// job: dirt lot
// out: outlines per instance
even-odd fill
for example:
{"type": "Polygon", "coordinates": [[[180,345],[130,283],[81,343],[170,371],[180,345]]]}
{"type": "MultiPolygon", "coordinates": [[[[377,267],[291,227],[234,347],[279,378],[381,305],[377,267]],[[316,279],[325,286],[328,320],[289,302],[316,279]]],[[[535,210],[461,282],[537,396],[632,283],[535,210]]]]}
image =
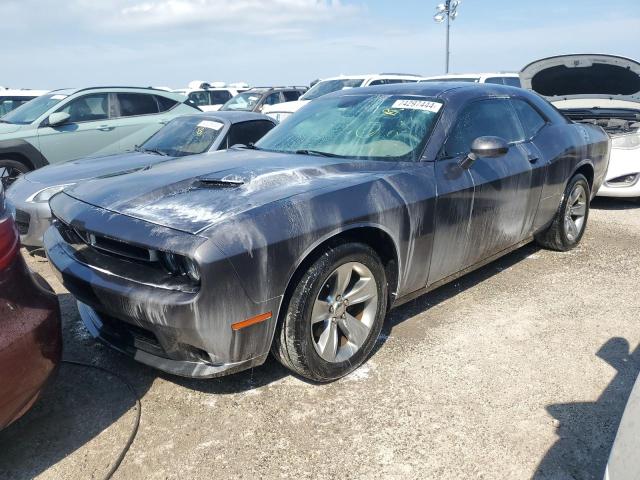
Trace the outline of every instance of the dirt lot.
{"type": "MultiPolygon", "coordinates": [[[[142,420],[137,438],[114,479],[234,478],[315,478],[319,479],[422,478],[501,478],[600,479],[626,399],[640,368],[640,206],[623,202],[596,200],[583,244],[565,255],[528,246],[484,268],[394,311],[378,348],[368,363],[345,379],[329,385],[311,385],[291,375],[272,360],[260,368],[219,380],[193,381],[168,376],[141,365],[96,343],[84,330],[72,299],[52,277],[47,263],[33,259],[29,263],[49,279],[60,296],[64,318],[65,358],[92,362],[120,373],[134,385],[142,400],[142,420]]],[[[135,417],[134,400],[125,386],[103,372],[65,365],[40,402],[27,416],[0,434],[0,478],[16,480],[29,478],[56,479],[102,478],[127,439],[135,417]]]]}

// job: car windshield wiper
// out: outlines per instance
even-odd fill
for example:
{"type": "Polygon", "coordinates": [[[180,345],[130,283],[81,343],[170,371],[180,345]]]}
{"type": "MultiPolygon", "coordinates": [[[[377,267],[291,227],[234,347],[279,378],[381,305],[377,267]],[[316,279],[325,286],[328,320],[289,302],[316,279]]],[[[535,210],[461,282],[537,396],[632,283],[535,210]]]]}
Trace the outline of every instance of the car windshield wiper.
{"type": "Polygon", "coordinates": [[[253,143],[249,143],[247,144],[238,144],[232,145],[232,147],[230,148],[237,149],[243,149],[258,150],[262,150],[253,143]]]}
{"type": "Polygon", "coordinates": [[[165,152],[158,149],[150,149],[144,148],[140,146],[136,146],[134,151],[145,153],[151,153],[163,156],[167,156],[169,155],[165,152]]]}
{"type": "Polygon", "coordinates": [[[299,149],[294,152],[295,154],[306,155],[312,155],[326,157],[337,157],[342,158],[342,156],[340,155],[327,152],[305,149],[299,149]]]}

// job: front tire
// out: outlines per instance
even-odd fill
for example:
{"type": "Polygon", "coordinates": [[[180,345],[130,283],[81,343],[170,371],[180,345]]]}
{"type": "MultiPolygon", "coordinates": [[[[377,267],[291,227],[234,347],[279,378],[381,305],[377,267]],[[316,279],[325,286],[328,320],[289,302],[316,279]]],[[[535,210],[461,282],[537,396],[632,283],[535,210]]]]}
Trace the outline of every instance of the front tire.
{"type": "Polygon", "coordinates": [[[284,318],[277,332],[272,350],[276,358],[285,366],[301,376],[317,382],[328,382],[343,377],[361,365],[368,358],[380,333],[386,312],[388,299],[384,266],[375,251],[362,243],[348,243],[329,249],[316,260],[301,277],[288,303],[284,318]]]}
{"type": "Polygon", "coordinates": [[[585,231],[590,209],[590,187],[586,178],[580,174],[576,174],[569,182],[565,190],[562,200],[551,225],[543,232],[537,234],[535,238],[538,244],[546,248],[559,251],[569,251],[579,244],[585,231]]]}
{"type": "Polygon", "coordinates": [[[29,172],[29,168],[24,164],[18,161],[7,159],[0,159],[0,183],[5,189],[11,185],[19,176],[29,172]]]}

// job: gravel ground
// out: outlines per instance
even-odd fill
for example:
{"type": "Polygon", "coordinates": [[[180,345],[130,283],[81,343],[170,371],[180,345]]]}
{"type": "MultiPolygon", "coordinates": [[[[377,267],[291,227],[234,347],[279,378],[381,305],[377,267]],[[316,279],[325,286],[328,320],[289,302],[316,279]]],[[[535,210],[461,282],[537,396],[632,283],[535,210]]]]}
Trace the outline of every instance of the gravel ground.
{"type": "MultiPolygon", "coordinates": [[[[377,349],[368,363],[346,378],[328,385],[313,385],[289,374],[272,359],[258,369],[215,380],[193,381],[168,376],[141,365],[94,342],[81,324],[72,298],[52,276],[46,261],[30,258],[30,264],[50,281],[60,296],[64,320],[65,358],[91,362],[117,372],[133,384],[142,401],[142,420],[137,438],[114,479],[236,478],[355,479],[386,478],[480,478],[601,479],[624,405],[640,368],[640,294],[640,205],[599,199],[594,204],[588,230],[580,247],[569,253],[549,252],[529,245],[484,268],[393,311],[377,349]]],[[[102,478],[126,441],[135,419],[135,403],[126,387],[104,372],[64,365],[44,396],[28,415],[0,434],[0,479],[65,479],[102,478]]]]}

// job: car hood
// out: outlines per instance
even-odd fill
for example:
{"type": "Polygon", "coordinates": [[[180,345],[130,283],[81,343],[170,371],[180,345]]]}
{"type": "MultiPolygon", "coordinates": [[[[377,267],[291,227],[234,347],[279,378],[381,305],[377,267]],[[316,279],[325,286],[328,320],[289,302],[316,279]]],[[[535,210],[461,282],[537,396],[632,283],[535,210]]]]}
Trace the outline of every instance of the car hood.
{"type": "Polygon", "coordinates": [[[10,134],[20,130],[21,126],[22,125],[16,124],[4,123],[0,123],[0,135],[10,134]]]}
{"type": "Polygon", "coordinates": [[[188,157],[158,164],[146,169],[132,173],[89,181],[65,190],[66,194],[86,203],[118,213],[167,227],[195,234],[234,215],[303,193],[322,188],[332,188],[350,182],[354,182],[398,166],[389,162],[355,162],[332,158],[276,153],[248,150],[230,150],[188,157]]]}
{"type": "Polygon", "coordinates": [[[117,175],[146,167],[170,159],[170,157],[141,152],[135,152],[124,154],[86,158],[47,166],[27,174],[24,179],[30,182],[44,186],[51,186],[76,183],[80,181],[104,176],[117,175]]]}
{"type": "Polygon", "coordinates": [[[523,88],[530,89],[544,96],[551,101],[576,98],[606,98],[640,102],[640,63],[624,57],[599,54],[574,54],[546,58],[535,61],[524,67],[520,73],[523,88]]]}

